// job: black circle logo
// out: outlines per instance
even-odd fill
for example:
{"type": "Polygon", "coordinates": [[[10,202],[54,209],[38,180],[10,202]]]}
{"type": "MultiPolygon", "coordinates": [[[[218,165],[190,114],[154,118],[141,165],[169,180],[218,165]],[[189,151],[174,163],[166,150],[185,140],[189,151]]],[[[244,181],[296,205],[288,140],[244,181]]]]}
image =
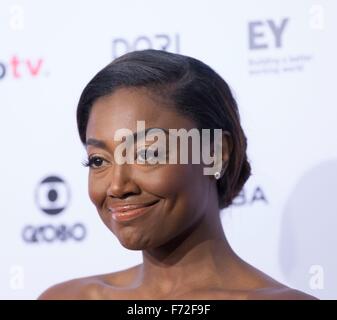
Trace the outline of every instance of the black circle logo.
{"type": "Polygon", "coordinates": [[[35,196],[35,200],[38,207],[44,212],[49,215],[56,215],[60,213],[68,207],[70,200],[70,190],[68,186],[65,181],[61,178],[56,176],[48,176],[40,182],[36,189],[35,196]]]}

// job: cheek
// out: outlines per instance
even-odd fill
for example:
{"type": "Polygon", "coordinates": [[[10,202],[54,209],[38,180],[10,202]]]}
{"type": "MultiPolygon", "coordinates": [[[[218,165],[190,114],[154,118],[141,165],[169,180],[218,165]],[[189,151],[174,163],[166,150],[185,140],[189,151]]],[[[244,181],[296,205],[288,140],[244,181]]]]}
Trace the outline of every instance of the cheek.
{"type": "Polygon", "coordinates": [[[208,190],[207,177],[202,175],[202,169],[196,165],[171,165],[162,169],[160,173],[157,173],[153,186],[153,190],[160,194],[164,199],[164,203],[162,213],[159,219],[152,220],[153,225],[149,231],[150,239],[151,246],[160,245],[167,243],[192,227],[206,212],[208,196],[208,190]]]}
{"type": "Polygon", "coordinates": [[[164,205],[161,217],[157,222],[166,224],[169,228],[171,232],[178,231],[182,228],[188,227],[191,224],[203,214],[207,205],[208,195],[208,188],[207,177],[203,175],[202,168],[200,165],[181,165],[168,165],[162,167],[148,175],[146,182],[142,185],[148,192],[164,199],[164,205]]]}
{"type": "Polygon", "coordinates": [[[175,198],[180,196],[182,192],[194,189],[196,187],[200,187],[200,183],[195,183],[199,178],[199,174],[198,170],[192,165],[176,165],[172,164],[170,165],[166,165],[157,169],[150,173],[146,173],[146,177],[139,177],[139,184],[143,185],[146,190],[152,193],[164,198],[175,198]]]}
{"type": "Polygon", "coordinates": [[[88,184],[88,191],[89,197],[93,204],[98,208],[101,206],[105,198],[106,194],[106,187],[102,180],[99,179],[91,173],[89,173],[88,184]]]}
{"type": "Polygon", "coordinates": [[[202,175],[202,171],[201,166],[197,165],[181,165],[174,178],[173,176],[170,178],[175,180],[174,186],[172,183],[172,191],[176,193],[176,207],[179,212],[192,222],[199,217],[204,211],[205,205],[207,201],[208,197],[208,189],[205,177],[202,175]]]}
{"type": "Polygon", "coordinates": [[[181,164],[179,165],[170,165],[163,169],[162,174],[156,177],[154,186],[165,198],[181,202],[190,203],[197,203],[202,200],[205,193],[206,186],[207,186],[205,177],[202,174],[202,169],[200,165],[187,165],[181,164]]]}

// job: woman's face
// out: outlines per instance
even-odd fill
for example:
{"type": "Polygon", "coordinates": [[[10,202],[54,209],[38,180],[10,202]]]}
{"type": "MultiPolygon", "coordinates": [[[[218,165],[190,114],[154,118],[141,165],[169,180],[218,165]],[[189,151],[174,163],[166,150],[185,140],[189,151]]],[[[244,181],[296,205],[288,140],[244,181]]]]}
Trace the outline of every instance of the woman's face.
{"type": "MultiPolygon", "coordinates": [[[[145,89],[127,88],[117,89],[112,95],[100,98],[93,105],[87,126],[86,139],[93,139],[102,141],[106,147],[96,144],[87,144],[87,150],[88,158],[97,157],[89,173],[89,196],[104,223],[117,237],[122,245],[127,248],[137,250],[156,248],[167,243],[191,227],[202,215],[206,214],[209,201],[215,202],[216,185],[211,177],[203,174],[203,164],[154,164],[138,163],[117,164],[114,160],[114,150],[121,142],[113,140],[116,130],[124,128],[136,133],[137,129],[137,120],[144,120],[146,128],[185,129],[189,130],[196,127],[193,121],[180,115],[149,95],[145,89]],[[118,206],[149,203],[153,204],[147,208],[144,214],[138,216],[134,219],[126,221],[119,221],[114,219],[111,208],[118,206]]],[[[144,150],[152,144],[153,140],[139,140],[137,148],[144,150]]]]}

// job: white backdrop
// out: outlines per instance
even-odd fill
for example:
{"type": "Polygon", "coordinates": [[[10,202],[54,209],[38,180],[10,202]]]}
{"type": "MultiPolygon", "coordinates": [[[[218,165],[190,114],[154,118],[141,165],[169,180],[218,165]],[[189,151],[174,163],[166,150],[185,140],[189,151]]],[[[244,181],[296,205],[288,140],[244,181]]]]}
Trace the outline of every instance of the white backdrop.
{"type": "Polygon", "coordinates": [[[120,270],[141,262],[141,253],[124,249],[101,222],[87,194],[87,170],[80,165],[86,154],[77,135],[75,112],[80,93],[92,76],[114,58],[128,51],[149,48],[161,49],[193,56],[207,63],[223,76],[232,88],[238,102],[249,145],[248,152],[254,173],[232,207],[222,212],[223,225],[234,250],[246,260],[278,280],[321,298],[337,298],[337,201],[337,126],[336,92],[337,74],[337,0],[301,0],[161,1],[156,0],[130,1],[82,1],[2,0],[0,4],[0,127],[1,147],[0,214],[0,299],[34,299],[46,288],[55,283],[77,277],[120,270]]]}

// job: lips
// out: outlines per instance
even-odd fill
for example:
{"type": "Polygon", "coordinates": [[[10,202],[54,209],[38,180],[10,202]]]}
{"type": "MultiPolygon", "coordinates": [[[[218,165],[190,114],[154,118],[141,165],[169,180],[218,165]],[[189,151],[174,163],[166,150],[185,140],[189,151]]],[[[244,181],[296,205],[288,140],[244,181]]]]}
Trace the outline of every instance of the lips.
{"type": "Polygon", "coordinates": [[[108,207],[108,211],[112,214],[112,218],[116,221],[127,221],[132,220],[144,214],[149,210],[157,203],[159,202],[159,200],[155,200],[150,202],[141,204],[130,204],[118,206],[110,206],[108,207]]]}

